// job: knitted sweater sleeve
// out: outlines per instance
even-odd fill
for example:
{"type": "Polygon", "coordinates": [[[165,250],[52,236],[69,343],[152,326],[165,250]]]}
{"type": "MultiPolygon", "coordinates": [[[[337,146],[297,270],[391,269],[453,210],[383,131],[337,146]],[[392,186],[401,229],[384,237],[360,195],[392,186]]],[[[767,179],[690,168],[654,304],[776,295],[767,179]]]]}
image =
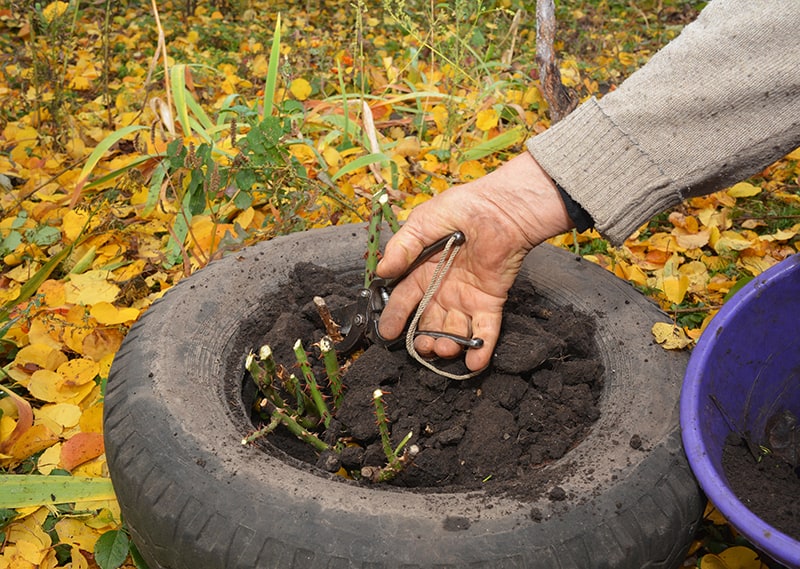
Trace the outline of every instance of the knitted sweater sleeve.
{"type": "Polygon", "coordinates": [[[529,151],[556,182],[593,217],[597,229],[615,243],[620,243],[650,217],[688,197],[709,193],[748,177],[800,145],[800,3],[796,0],[712,0],[693,23],[613,92],[598,100],[591,98],[563,120],[526,143],[529,151]]]}

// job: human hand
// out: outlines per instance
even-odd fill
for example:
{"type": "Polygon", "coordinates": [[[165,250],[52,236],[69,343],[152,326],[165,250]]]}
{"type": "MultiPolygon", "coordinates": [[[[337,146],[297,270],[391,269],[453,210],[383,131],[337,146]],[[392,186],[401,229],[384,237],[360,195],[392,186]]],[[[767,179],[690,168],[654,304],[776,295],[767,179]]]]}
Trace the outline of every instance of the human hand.
{"type": "MultiPolygon", "coordinates": [[[[483,347],[468,350],[465,363],[470,370],[480,370],[488,365],[499,335],[503,306],[525,256],[536,245],[571,228],[572,224],[554,183],[527,151],[482,178],[450,189],[415,208],[402,228],[388,243],[377,269],[379,277],[391,278],[401,275],[426,246],[455,231],[465,233],[466,240],[440,287],[419,321],[419,330],[431,330],[484,339],[483,347]]],[[[393,339],[401,334],[411,314],[416,309],[430,281],[439,256],[435,256],[404,279],[395,287],[381,317],[379,331],[384,338],[393,339]]],[[[415,341],[415,347],[420,354],[454,358],[462,348],[450,339],[419,336],[415,341]]]]}

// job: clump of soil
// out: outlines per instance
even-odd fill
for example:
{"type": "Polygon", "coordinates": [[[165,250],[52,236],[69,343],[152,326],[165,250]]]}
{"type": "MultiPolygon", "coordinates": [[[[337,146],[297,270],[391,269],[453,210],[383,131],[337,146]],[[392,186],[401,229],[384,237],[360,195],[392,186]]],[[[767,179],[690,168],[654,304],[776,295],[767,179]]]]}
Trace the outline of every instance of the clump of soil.
{"type": "MultiPolygon", "coordinates": [[[[574,312],[571,307],[547,307],[528,283],[521,283],[510,290],[503,327],[491,368],[476,378],[453,382],[419,365],[402,349],[390,351],[379,345],[370,346],[349,367],[344,376],[345,396],[329,432],[320,434],[325,441],[345,437],[355,443],[342,457],[346,469],[356,472],[363,466],[385,466],[372,401],[373,390],[383,390],[394,445],[410,432],[414,433],[409,443],[418,445],[420,452],[391,484],[415,488],[458,489],[484,488],[511,489],[515,480],[560,457],[582,440],[599,415],[598,403],[603,387],[603,369],[594,345],[594,318],[574,312]]],[[[285,297],[274,299],[286,308],[263,338],[272,348],[277,361],[289,366],[293,361],[292,344],[300,337],[307,349],[325,333],[311,299],[318,294],[334,309],[353,302],[358,284],[317,266],[297,265],[292,288],[285,297]]],[[[332,470],[339,464],[317,464],[318,457],[308,446],[280,429],[268,437],[270,443],[295,458],[332,470]]],[[[321,367],[315,371],[320,379],[326,377],[321,367]]]]}
{"type": "Polygon", "coordinates": [[[800,449],[800,430],[795,430],[797,420],[785,412],[772,416],[767,423],[766,442],[771,451],[764,454],[739,436],[732,433],[729,437],[723,450],[722,465],[732,491],[750,510],[764,521],[788,536],[800,541],[800,465],[797,460],[800,449]],[[786,418],[790,419],[787,429],[786,418]],[[753,453],[758,452],[758,459],[753,453]]]}

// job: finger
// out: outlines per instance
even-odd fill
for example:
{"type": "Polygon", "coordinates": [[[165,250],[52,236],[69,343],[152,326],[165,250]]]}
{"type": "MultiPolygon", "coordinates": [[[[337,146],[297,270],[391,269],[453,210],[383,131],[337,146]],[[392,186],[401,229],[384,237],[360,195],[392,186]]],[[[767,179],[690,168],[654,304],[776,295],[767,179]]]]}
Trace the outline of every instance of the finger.
{"type": "MultiPolygon", "coordinates": [[[[454,310],[449,310],[446,315],[442,326],[441,331],[450,334],[466,337],[470,337],[470,319],[467,315],[460,311],[454,310]]],[[[453,358],[461,355],[463,351],[463,347],[452,340],[445,338],[436,338],[434,345],[434,351],[439,357],[448,358],[453,358]]]]}
{"type": "Polygon", "coordinates": [[[379,334],[386,339],[394,339],[400,336],[404,329],[409,318],[423,296],[424,292],[412,275],[399,283],[395,288],[382,312],[379,322],[379,334]]]}
{"type": "MultiPolygon", "coordinates": [[[[430,303],[418,322],[417,331],[442,331],[447,313],[438,303],[430,303]]],[[[422,355],[426,357],[430,357],[436,355],[440,355],[437,348],[437,339],[424,334],[416,336],[414,344],[416,350],[422,355]]]]}
{"type": "Polygon", "coordinates": [[[467,367],[471,370],[476,371],[484,368],[488,366],[491,360],[499,336],[502,320],[502,312],[495,312],[493,313],[482,313],[474,316],[472,322],[472,331],[473,337],[483,339],[484,342],[481,348],[467,350],[466,359],[465,359],[467,367]]]}
{"type": "Polygon", "coordinates": [[[418,257],[426,245],[424,237],[417,232],[410,220],[390,239],[385,248],[381,259],[377,267],[377,274],[384,278],[392,278],[400,276],[418,257]]]}

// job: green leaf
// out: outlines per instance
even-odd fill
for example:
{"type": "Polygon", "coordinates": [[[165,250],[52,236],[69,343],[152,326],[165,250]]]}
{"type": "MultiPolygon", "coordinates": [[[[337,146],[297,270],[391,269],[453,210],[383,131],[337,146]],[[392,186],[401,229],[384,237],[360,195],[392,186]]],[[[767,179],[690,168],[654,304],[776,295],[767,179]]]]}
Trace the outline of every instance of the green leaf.
{"type": "Polygon", "coordinates": [[[175,64],[170,70],[170,82],[172,90],[174,105],[185,136],[192,135],[189,120],[187,102],[187,91],[185,81],[185,64],[175,64]]]}
{"type": "Polygon", "coordinates": [[[259,125],[259,129],[263,135],[264,139],[264,144],[271,147],[278,145],[283,134],[283,130],[281,120],[277,117],[268,116],[259,125]]]}
{"type": "Polygon", "coordinates": [[[118,569],[125,561],[128,555],[130,548],[130,540],[124,531],[118,530],[110,530],[101,535],[95,544],[94,551],[95,560],[101,569],[118,569]]]}
{"type": "Polygon", "coordinates": [[[252,205],[253,201],[252,195],[244,191],[240,191],[235,194],[233,201],[236,207],[241,210],[244,210],[248,208],[252,205]]]}
{"type": "Polygon", "coordinates": [[[274,35],[271,47],[264,93],[264,100],[263,104],[264,110],[264,117],[268,117],[272,115],[277,82],[280,52],[281,26],[281,16],[279,12],[276,19],[274,35]]]}
{"type": "Polygon", "coordinates": [[[76,243],[74,242],[69,246],[64,248],[48,260],[21,288],[18,297],[7,302],[0,307],[0,322],[6,320],[9,316],[13,308],[19,303],[26,300],[36,292],[41,285],[50,275],[55,269],[71,252],[76,243]]]}
{"type": "Polygon", "coordinates": [[[114,132],[101,141],[90,155],[80,173],[76,185],[76,191],[80,191],[86,183],[90,174],[105,153],[116,143],[125,137],[135,132],[143,130],[148,130],[149,126],[137,125],[130,125],[114,132]]]}
{"type": "Polygon", "coordinates": [[[350,162],[339,170],[332,176],[331,180],[336,181],[341,177],[360,168],[368,166],[371,164],[379,162],[389,161],[390,159],[385,153],[372,153],[361,157],[360,157],[350,162]]]}
{"type": "Polygon", "coordinates": [[[17,231],[11,231],[6,237],[0,244],[0,255],[4,255],[15,250],[22,242],[22,235],[17,231]]]}
{"type": "Polygon", "coordinates": [[[2,508],[0,511],[0,530],[4,529],[18,514],[17,510],[6,508],[2,508]]]}
{"type": "Polygon", "coordinates": [[[252,169],[245,169],[238,171],[235,175],[235,180],[237,188],[242,192],[249,192],[252,188],[256,181],[256,176],[252,169]]]}
{"type": "Polygon", "coordinates": [[[749,275],[745,275],[740,278],[737,281],[734,285],[729,291],[723,298],[723,302],[727,301],[731,298],[748,283],[753,280],[754,277],[749,275]]]}
{"type": "Polygon", "coordinates": [[[57,243],[61,238],[61,231],[55,227],[45,225],[26,231],[26,238],[29,243],[33,243],[41,247],[46,247],[57,243]]]}
{"type": "Polygon", "coordinates": [[[149,569],[148,565],[139,551],[134,542],[131,542],[129,548],[131,557],[137,569],[149,569]]]}
{"type": "Polygon", "coordinates": [[[479,160],[491,154],[494,154],[511,146],[519,142],[524,136],[523,129],[518,127],[507,131],[491,139],[484,141],[462,153],[458,160],[461,162],[472,160],[479,160]]]}
{"type": "Polygon", "coordinates": [[[154,209],[158,202],[163,182],[167,172],[166,161],[161,161],[156,167],[151,177],[149,190],[144,209],[142,214],[145,216],[149,215],[154,209]]]}
{"type": "Polygon", "coordinates": [[[110,500],[116,498],[110,480],[105,478],[60,476],[22,475],[0,475],[0,508],[16,508],[76,502],[106,500],[110,500]]]}

